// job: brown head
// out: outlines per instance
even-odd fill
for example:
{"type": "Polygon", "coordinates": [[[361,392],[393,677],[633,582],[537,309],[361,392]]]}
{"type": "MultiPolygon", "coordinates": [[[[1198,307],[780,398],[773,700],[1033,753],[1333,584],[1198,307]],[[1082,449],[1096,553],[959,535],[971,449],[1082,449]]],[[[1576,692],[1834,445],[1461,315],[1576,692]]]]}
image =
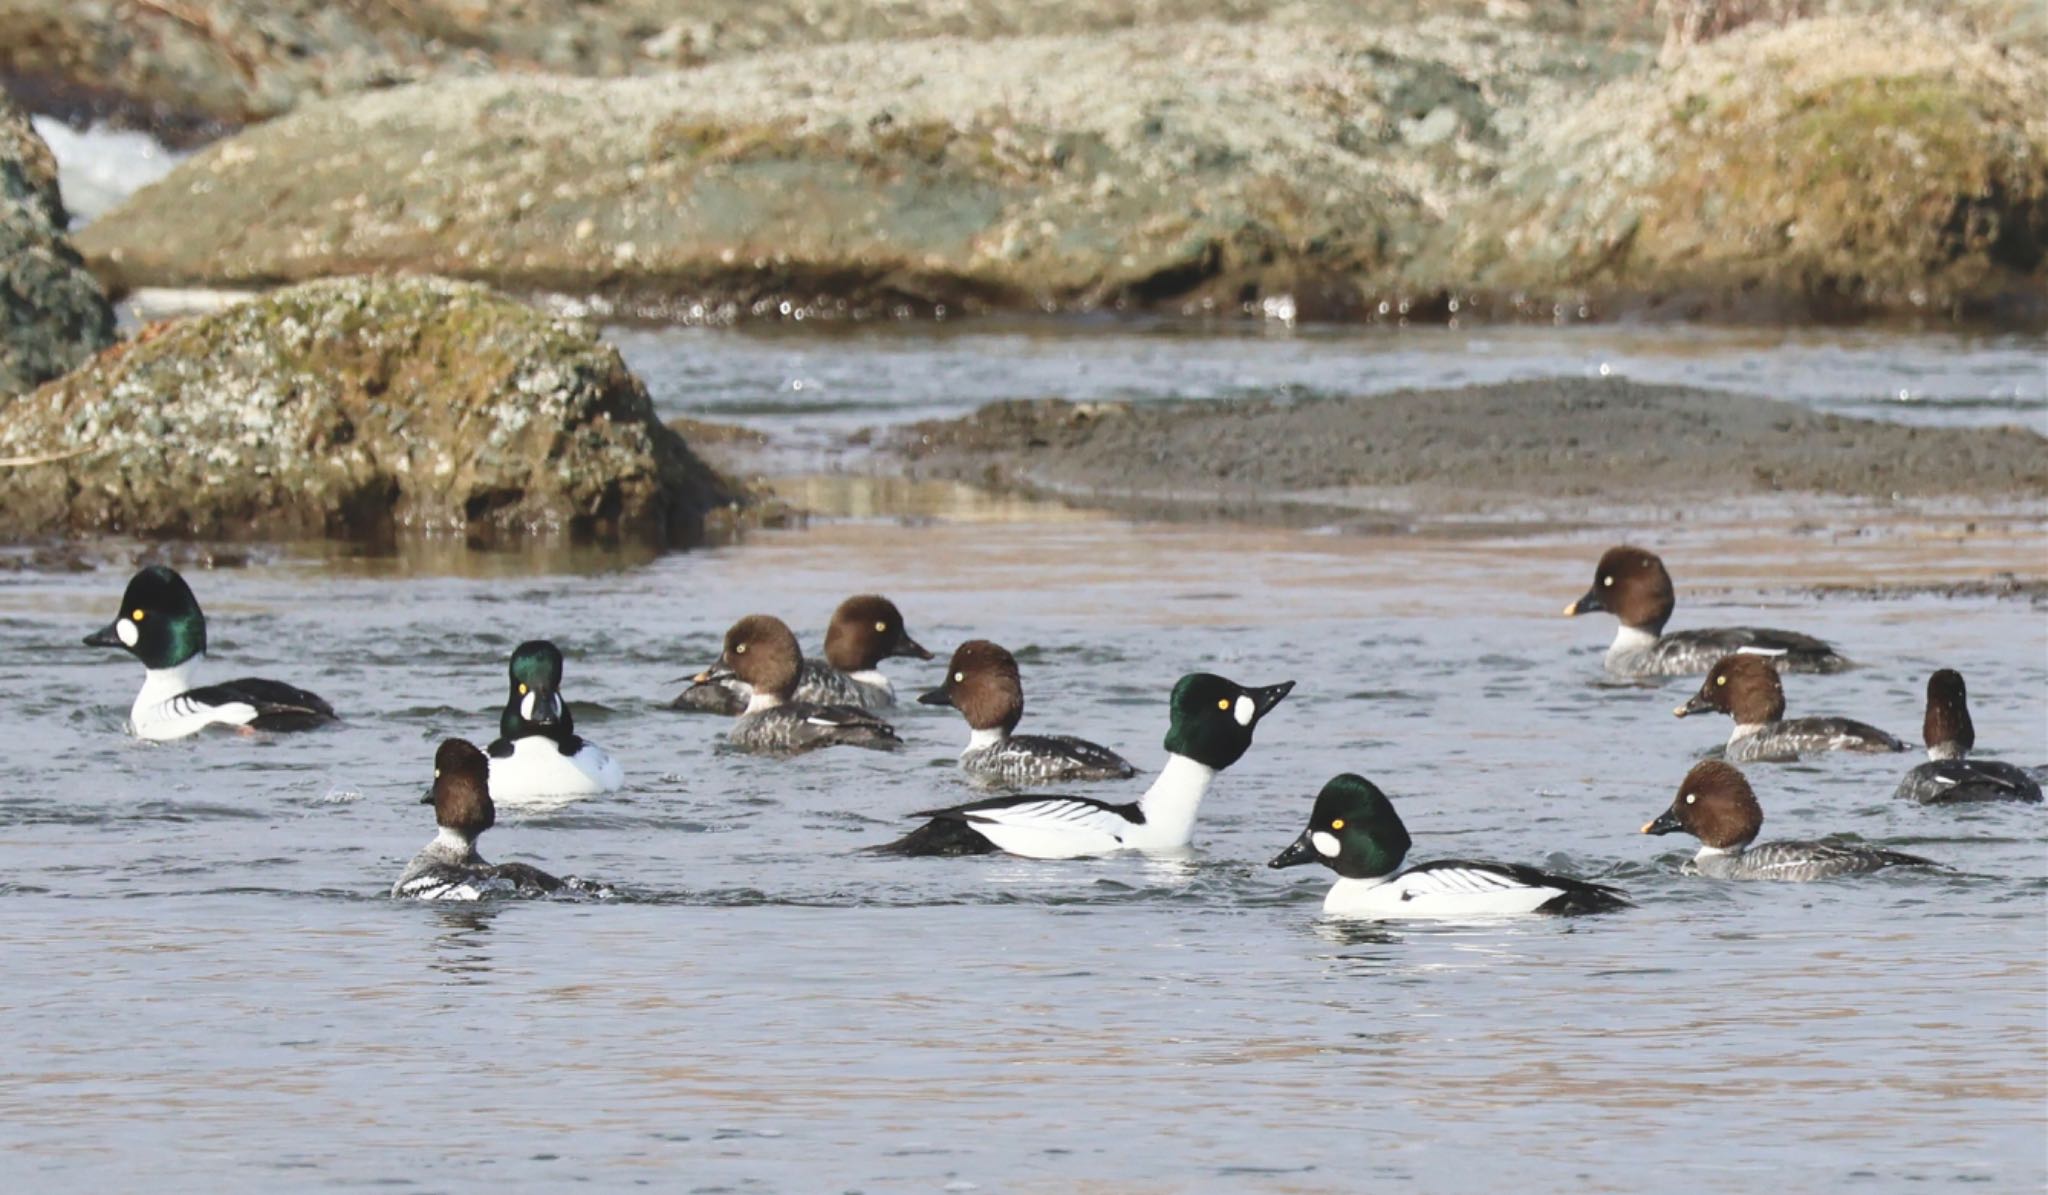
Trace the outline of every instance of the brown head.
{"type": "Polygon", "coordinates": [[[1677,831],[1688,832],[1707,846],[1725,850],[1745,846],[1754,841],[1763,825],[1763,813],[1747,780],[1738,769],[1722,761],[1704,761],[1691,768],[1669,808],[1642,828],[1642,833],[1660,835],[1677,831]]]}
{"type": "Polygon", "coordinates": [[[795,635],[781,619],[765,615],[750,615],[736,622],[726,634],[718,663],[692,679],[699,683],[735,676],[759,693],[771,694],[785,701],[791,698],[798,683],[802,657],[795,635]]]}
{"type": "Polygon", "coordinates": [[[891,601],[879,595],[867,594],[849,597],[834,612],[825,638],[824,657],[833,668],[850,673],[874,669],[883,658],[910,657],[929,660],[934,655],[909,636],[901,613],[891,601]]]}
{"type": "Polygon", "coordinates": [[[466,740],[451,738],[441,742],[436,754],[433,786],[425,800],[435,805],[437,824],[471,842],[494,824],[495,810],[488,784],[489,765],[484,753],[466,740]]]}
{"type": "Polygon", "coordinates": [[[990,641],[975,639],[962,644],[953,654],[945,684],[920,696],[921,704],[955,707],[962,713],[972,730],[1000,729],[1005,735],[1013,732],[1023,713],[1024,701],[1017,661],[1009,651],[990,641]]]}
{"type": "Polygon", "coordinates": [[[1617,546],[1604,553],[1597,567],[1595,577],[1588,591],[1562,611],[1567,617],[1601,611],[1613,613],[1623,625],[1659,635],[1673,612],[1675,600],[1672,582],[1661,560],[1652,552],[1629,546],[1617,546]]]}
{"type": "Polygon", "coordinates": [[[1941,669],[1931,674],[1927,686],[1927,702],[1923,728],[1923,739],[1931,757],[1940,759],[1963,758],[1974,746],[1974,728],[1968,711],[1964,679],[1953,669],[1941,669]]]}
{"type": "Polygon", "coordinates": [[[1731,654],[1717,662],[1703,681],[1699,692],[1673,712],[1678,717],[1711,711],[1728,713],[1738,725],[1752,725],[1776,722],[1784,716],[1785,703],[1781,679],[1776,667],[1764,657],[1752,654],[1731,654]]]}

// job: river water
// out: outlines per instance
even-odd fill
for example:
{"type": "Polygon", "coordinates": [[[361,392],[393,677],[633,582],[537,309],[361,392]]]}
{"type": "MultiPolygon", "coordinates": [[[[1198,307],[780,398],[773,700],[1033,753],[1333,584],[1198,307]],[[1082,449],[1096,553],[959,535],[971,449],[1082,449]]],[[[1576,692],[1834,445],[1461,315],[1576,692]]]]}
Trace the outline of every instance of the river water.
{"type": "MultiPolygon", "coordinates": [[[[1562,529],[1443,541],[1146,524],[956,493],[688,554],[259,551],[246,566],[186,570],[209,613],[218,675],[266,674],[317,689],[347,721],[315,734],[139,745],[120,730],[140,668],[78,639],[113,614],[129,559],[107,551],[92,568],[0,571],[0,674],[15,730],[0,740],[0,953],[8,983],[0,1034],[0,1168],[14,1189],[653,1189],[737,1192],[1539,1190],[2040,1190],[2048,1178],[2048,840],[2041,807],[1927,810],[1890,799],[1912,755],[1751,766],[1773,838],[1838,832],[1931,855],[1953,870],[1807,885],[1727,885],[1680,876],[1681,840],[1637,834],[1727,723],[1669,716],[1689,687],[1608,684],[1598,664],[1612,621],[1558,618],[1618,530],[1562,529]],[[1191,857],[1061,862],[877,859],[854,852],[906,830],[908,812],[970,797],[952,762],[966,732],[951,711],[901,708],[906,750],[765,761],[720,752],[721,723],[660,709],[742,613],[783,613],[812,648],[834,603],[868,588],[890,593],[928,647],[985,635],[1018,650],[1031,700],[1024,729],[1088,734],[1156,768],[1172,681],[1188,669],[1299,685],[1209,797],[1191,857]],[[611,903],[401,904],[384,893],[433,825],[419,798],[441,736],[492,737],[510,647],[538,635],[564,647],[579,730],[623,760],[627,791],[545,814],[503,812],[483,851],[617,884],[611,903]],[[1327,872],[1263,867],[1297,833],[1322,782],[1349,769],[1392,794],[1424,858],[1474,855],[1553,867],[1627,887],[1639,907],[1603,918],[1443,926],[1331,924],[1318,915],[1327,872]]],[[[1026,324],[831,336],[672,328],[616,332],[666,413],[735,418],[820,446],[842,429],[1017,397],[1192,397],[1610,371],[1693,380],[1932,423],[2043,422],[2041,346],[2018,338],[1548,329],[1363,333],[1026,324]]],[[[1814,596],[1804,585],[1937,582],[2044,565],[2041,513],[1800,517],[1735,509],[1628,531],[1662,548],[1680,583],[1679,626],[1758,620],[1827,636],[1866,666],[1788,682],[1791,713],[1847,713],[1914,739],[1928,671],[1963,670],[1983,753],[2037,765],[2048,759],[2048,621],[2037,603],[1984,598],[1814,596]]],[[[943,663],[893,662],[900,689],[936,683],[943,663]]],[[[1086,791],[1130,800],[1145,779],[1086,791]]]]}

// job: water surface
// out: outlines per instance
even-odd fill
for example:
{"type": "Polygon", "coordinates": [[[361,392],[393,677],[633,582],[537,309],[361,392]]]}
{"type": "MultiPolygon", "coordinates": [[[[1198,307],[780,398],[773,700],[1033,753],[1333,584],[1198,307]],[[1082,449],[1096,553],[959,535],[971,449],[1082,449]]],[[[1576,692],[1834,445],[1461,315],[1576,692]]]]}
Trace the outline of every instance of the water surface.
{"type": "MultiPolygon", "coordinates": [[[[1889,797],[1907,758],[1865,757],[1752,769],[1775,836],[1841,832],[1930,854],[1956,870],[1809,886],[1723,885],[1678,876],[1679,843],[1636,834],[1726,724],[1669,716],[1686,689],[1606,684],[1597,663],[1611,623],[1557,618],[1605,540],[1591,533],[1460,544],[1145,526],[1096,519],[1021,524],[836,522],[714,551],[532,573],[517,556],[449,576],[444,556],[385,561],[288,557],[252,568],[195,573],[221,667],[313,683],[349,720],[311,736],[135,744],[119,731],[140,670],[76,639],[113,612],[118,571],[0,580],[0,685],[16,695],[0,827],[10,999],[0,1109],[7,1170],[27,1187],[627,1186],[717,1190],[1458,1190],[1503,1183],[1603,1191],[1971,1185],[2034,1190],[2043,1180],[2043,903],[2048,877],[2040,808],[1922,810],[1889,797]],[[720,753],[718,723],[659,710],[732,618],[763,604],[787,613],[811,645],[839,597],[870,586],[890,591],[928,646],[987,634],[1019,651],[1031,700],[1025,728],[1086,733],[1156,767],[1167,686],[1185,669],[1300,684],[1206,804],[1196,853],[1185,859],[903,861],[854,854],[907,828],[906,812],[970,796],[951,763],[965,732],[950,712],[902,709],[907,750],[765,761],[720,753]],[[617,904],[397,905],[382,894],[432,826],[418,799],[440,736],[490,737],[510,646],[539,633],[564,646],[579,729],[626,762],[629,790],[547,814],[505,813],[485,852],[619,883],[617,904]],[[1424,857],[1489,856],[1562,868],[1628,887],[1641,907],[1609,918],[1443,927],[1331,925],[1317,916],[1325,874],[1262,867],[1298,830],[1317,787],[1342,769],[1372,775],[1394,795],[1424,857]]],[[[2024,559],[2020,540],[1935,547],[1908,533],[1831,543],[1797,529],[1736,525],[1674,533],[1687,624],[1754,619],[1824,634],[1870,666],[1791,684],[1793,712],[1854,714],[1911,737],[1926,672],[1948,664],[1969,676],[1980,743],[2006,758],[2048,759],[2048,632],[2039,609],[2014,601],[1808,599],[1787,580],[1921,579],[2024,559]]],[[[939,666],[895,663],[901,687],[936,683],[939,666]]]]}

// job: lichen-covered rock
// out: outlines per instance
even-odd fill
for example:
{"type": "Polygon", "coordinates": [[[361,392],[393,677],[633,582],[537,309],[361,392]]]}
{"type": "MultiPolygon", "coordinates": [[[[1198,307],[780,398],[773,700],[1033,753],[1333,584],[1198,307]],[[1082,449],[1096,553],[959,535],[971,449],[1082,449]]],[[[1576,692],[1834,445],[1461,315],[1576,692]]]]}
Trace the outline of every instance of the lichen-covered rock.
{"type": "Polygon", "coordinates": [[[1446,224],[1447,251],[1424,269],[1448,283],[1490,291],[1674,297],[1708,310],[1843,315],[1996,311],[2007,303],[2040,309],[2048,272],[2048,60],[2020,45],[2000,46],[1936,21],[1896,16],[1754,26],[1695,50],[1673,71],[1608,85],[1552,121],[1536,122],[1495,188],[1446,224]]]}
{"type": "Polygon", "coordinates": [[[654,414],[645,390],[613,350],[580,324],[554,319],[474,284],[431,278],[362,278],[314,282],[147,332],[66,377],[0,406],[0,456],[45,461],[0,469],[0,535],[13,538],[77,531],[235,539],[331,536],[375,540],[408,533],[460,532],[483,539],[529,536],[644,536],[670,541],[694,539],[707,511],[732,500],[728,490],[654,414]]]}
{"type": "Polygon", "coordinates": [[[1311,22],[1191,23],[1098,35],[853,44],[770,54],[660,76],[600,81],[507,76],[442,81],[315,105],[214,146],[81,232],[88,257],[117,285],[253,284],[397,267],[480,279],[502,286],[602,295],[676,314],[676,301],[770,311],[1002,306],[1032,309],[1154,304],[1233,311],[1271,297],[1299,316],[1368,310],[1417,244],[1526,131],[1524,117],[1640,58],[1636,51],[1433,17],[1401,25],[1311,22]]]}
{"type": "Polygon", "coordinates": [[[113,317],[104,292],[63,235],[67,222],[59,191],[55,161],[22,112],[0,94],[0,397],[26,390],[73,367],[113,338],[113,317]]]}
{"type": "MultiPolygon", "coordinates": [[[[610,78],[805,46],[949,36],[975,38],[1113,31],[1199,19],[1262,19],[1272,6],[1261,0],[787,0],[525,0],[514,3],[444,0],[339,5],[318,0],[206,0],[205,4],[138,0],[0,0],[0,83],[33,100],[39,112],[108,118],[185,141],[273,118],[312,100],[444,75],[502,71],[610,78]]],[[[1493,14],[1508,23],[1568,27],[1594,40],[1609,38],[1618,22],[1644,23],[1641,0],[1582,0],[1573,6],[1502,4],[1497,0],[1433,0],[1432,10],[1466,15],[1493,14]]],[[[1318,11],[1334,23],[1375,25],[1411,17],[1413,5],[1402,0],[1294,0],[1292,12],[1318,11]]]]}

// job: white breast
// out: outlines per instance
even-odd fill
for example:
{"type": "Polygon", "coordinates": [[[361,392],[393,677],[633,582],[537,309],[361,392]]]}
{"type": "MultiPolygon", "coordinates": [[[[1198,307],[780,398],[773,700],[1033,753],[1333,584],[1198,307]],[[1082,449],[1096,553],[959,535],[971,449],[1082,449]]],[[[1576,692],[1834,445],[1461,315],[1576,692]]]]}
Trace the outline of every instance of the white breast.
{"type": "Polygon", "coordinates": [[[257,715],[257,709],[245,703],[230,703],[218,706],[209,706],[184,696],[194,687],[204,656],[197,656],[173,668],[146,670],[144,683],[131,710],[129,728],[136,737],[151,741],[168,741],[183,738],[213,725],[236,726],[248,725],[257,715]]]}
{"type": "Polygon", "coordinates": [[[586,740],[575,756],[564,756],[554,740],[541,736],[530,736],[514,740],[511,756],[490,758],[490,792],[496,802],[511,804],[529,803],[547,798],[578,797],[617,791],[623,784],[623,768],[604,751],[586,740]]]}

